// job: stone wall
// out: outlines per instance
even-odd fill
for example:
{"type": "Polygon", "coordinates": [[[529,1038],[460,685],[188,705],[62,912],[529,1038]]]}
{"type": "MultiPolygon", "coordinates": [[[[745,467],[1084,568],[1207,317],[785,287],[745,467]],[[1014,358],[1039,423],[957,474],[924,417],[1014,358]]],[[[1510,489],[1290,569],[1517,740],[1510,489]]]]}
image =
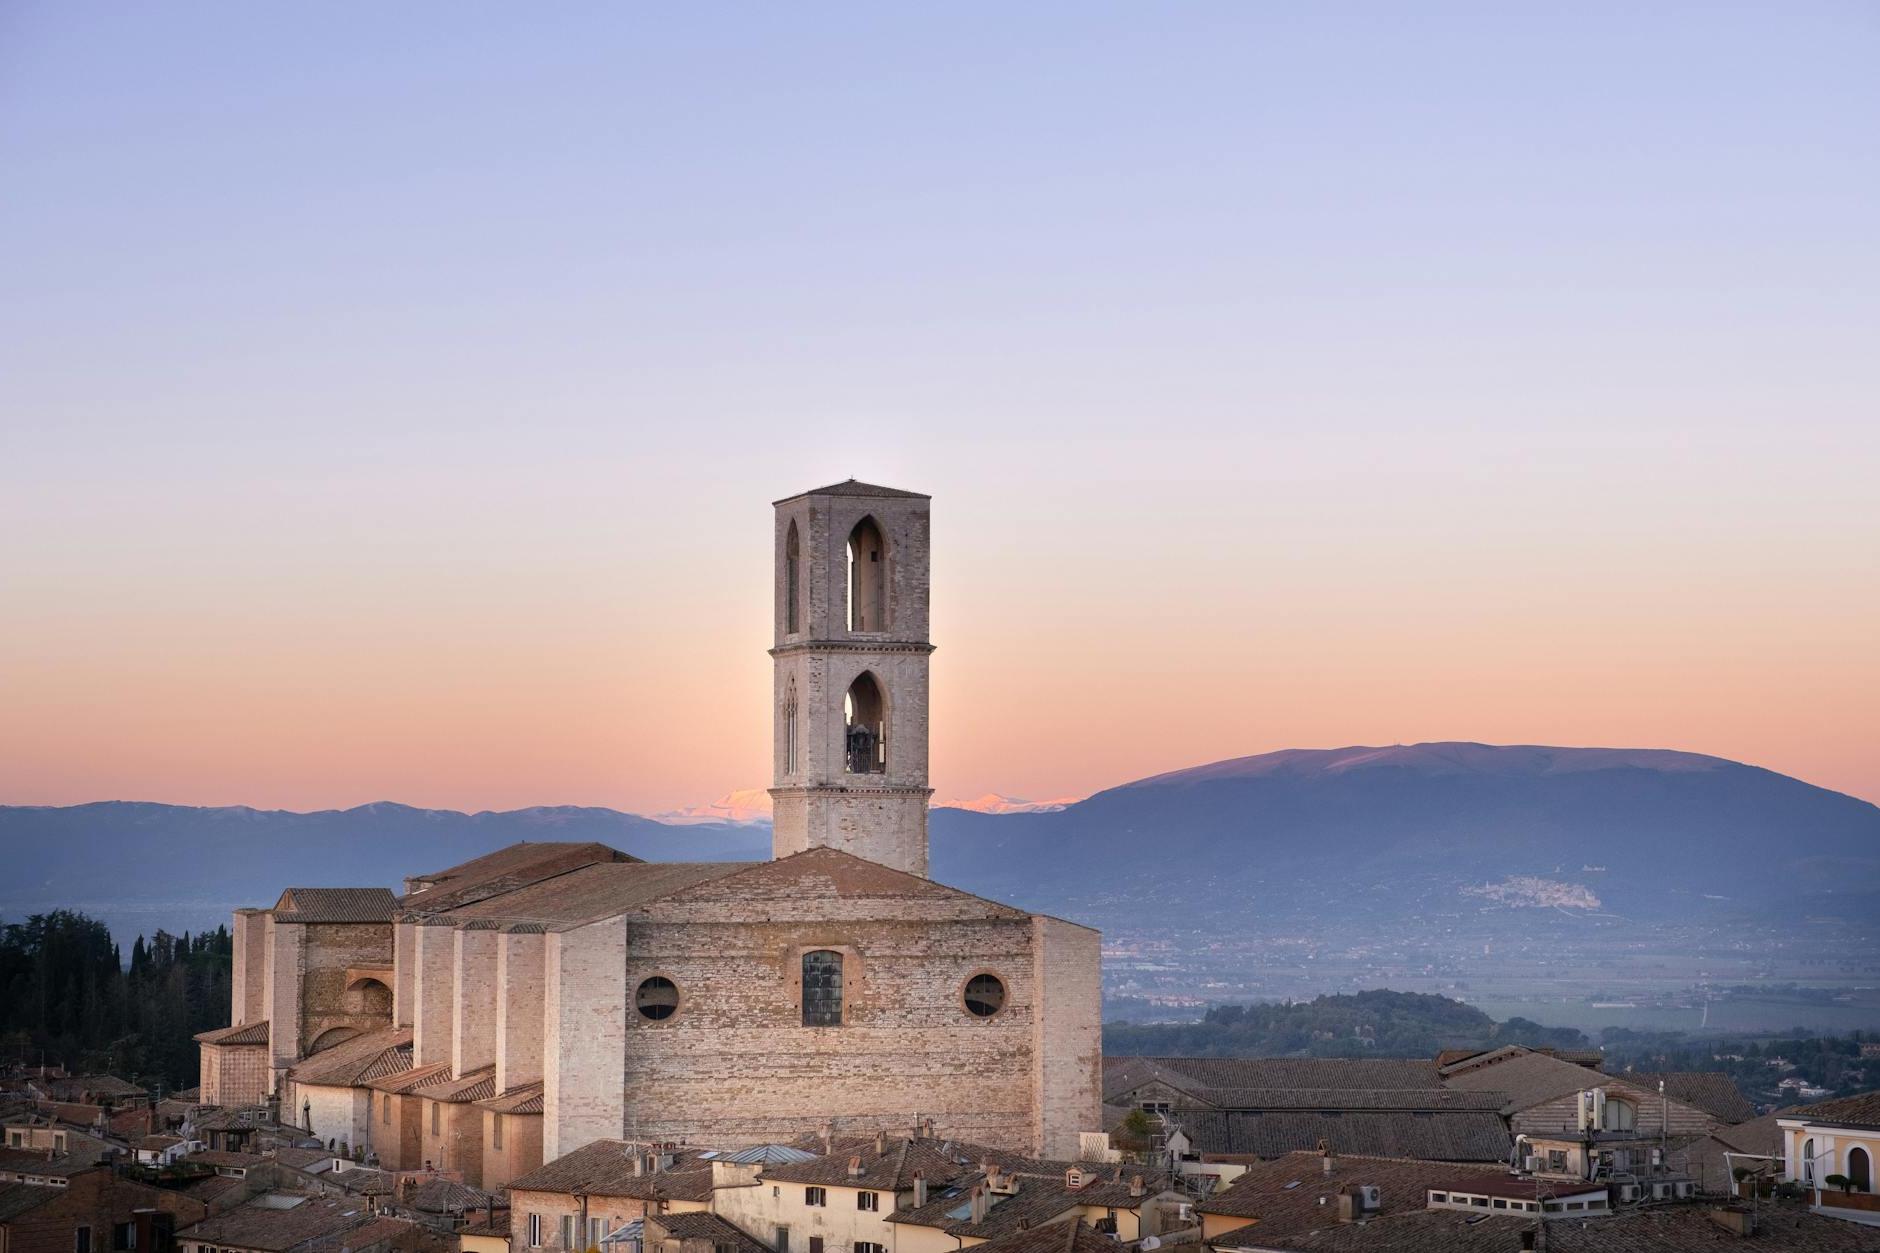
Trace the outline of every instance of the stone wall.
{"type": "Polygon", "coordinates": [[[499,934],[495,980],[497,1000],[496,1037],[496,1089],[499,1094],[543,1078],[543,1049],[545,1014],[545,936],[534,932],[507,932],[499,934]]]}
{"type": "Polygon", "coordinates": [[[461,1172],[462,1180],[475,1186],[482,1175],[483,1111],[470,1103],[437,1101],[425,1099],[422,1103],[421,1159],[436,1170],[461,1172]]]}
{"type": "Polygon", "coordinates": [[[547,935],[545,944],[544,1069],[546,1120],[543,1151],[549,1161],[596,1139],[622,1136],[627,1118],[621,1077],[625,1073],[627,993],[622,977],[626,965],[627,925],[624,918],[613,918],[574,930],[547,935]]]}
{"type": "Polygon", "coordinates": [[[539,1167],[543,1162],[543,1115],[501,1114],[485,1110],[483,1114],[482,1187],[493,1192],[506,1188],[511,1180],[539,1167]]]}
{"type": "Polygon", "coordinates": [[[1079,1133],[1101,1129],[1101,957],[1099,933],[1055,918],[1032,917],[1033,984],[1038,1002],[1032,1013],[1035,1117],[1040,1155],[1068,1161],[1078,1157],[1079,1133]]]}
{"type": "Polygon", "coordinates": [[[232,950],[232,1024],[237,1025],[266,1020],[269,1011],[266,996],[266,972],[267,958],[266,935],[268,914],[265,910],[245,908],[235,911],[233,919],[232,950]]]}
{"type": "Polygon", "coordinates": [[[723,1145],[781,1141],[815,1131],[831,1116],[845,1132],[881,1129],[907,1135],[921,1116],[934,1118],[938,1134],[1033,1153],[1049,1142],[1059,1156],[1075,1156],[1076,1132],[1098,1129],[1093,1043],[1085,1026],[1098,1016],[1093,982],[1063,968],[1077,946],[1055,943],[1041,967],[1031,919],[997,920],[642,924],[631,928],[626,958],[627,987],[658,973],[680,987],[680,1011],[662,1022],[628,1014],[625,1051],[626,1127],[611,1133],[723,1145]],[[800,1017],[801,954],[817,947],[843,952],[846,1022],[840,1027],[804,1027],[800,1017]],[[965,1011],[960,994],[969,976],[994,972],[1006,986],[1006,1005],[995,1017],[980,1019],[965,1011]],[[1040,972],[1070,978],[1061,1007],[1040,984],[1040,972]],[[1041,1123],[1041,1076],[1050,1086],[1041,1123]],[[1059,1070],[1058,1049],[1076,1050],[1059,1070]]]}
{"type": "Polygon", "coordinates": [[[393,931],[390,923],[315,924],[295,928],[303,933],[300,1045],[302,1057],[347,1037],[390,1026],[391,1006],[381,998],[351,987],[347,971],[357,967],[380,968],[393,964],[393,931]]]}
{"type": "Polygon", "coordinates": [[[283,1121],[310,1128],[308,1134],[343,1151],[369,1142],[372,1134],[370,1098],[374,1095],[368,1089],[322,1085],[295,1084],[291,1096],[293,1107],[282,1111],[283,1121]]]}
{"type": "Polygon", "coordinates": [[[200,1071],[201,1097],[203,1104],[226,1106],[257,1104],[265,1101],[271,1089],[273,1075],[267,1045],[218,1045],[200,1044],[201,1067],[200,1071]]]}

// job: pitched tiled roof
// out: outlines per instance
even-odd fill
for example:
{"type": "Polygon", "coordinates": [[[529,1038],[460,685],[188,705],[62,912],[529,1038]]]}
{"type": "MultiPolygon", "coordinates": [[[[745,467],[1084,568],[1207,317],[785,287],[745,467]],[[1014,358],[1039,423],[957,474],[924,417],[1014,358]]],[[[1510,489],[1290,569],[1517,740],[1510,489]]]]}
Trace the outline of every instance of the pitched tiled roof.
{"type": "Polygon", "coordinates": [[[830,496],[917,499],[932,499],[927,494],[865,483],[852,479],[791,495],[772,503],[778,504],[808,496],[830,496]]]}
{"type": "Polygon", "coordinates": [[[1627,1072],[1613,1076],[1653,1094],[1657,1091],[1659,1082],[1663,1080],[1665,1094],[1673,1100],[1703,1110],[1728,1123],[1741,1123],[1755,1117],[1755,1109],[1728,1074],[1720,1072],[1627,1072]]]}
{"type": "Polygon", "coordinates": [[[1160,1082],[1192,1094],[1206,1102],[1210,1089],[1434,1089],[1444,1086],[1435,1061],[1426,1059],[1350,1058],[1197,1058],[1165,1057],[1108,1059],[1104,1058],[1104,1096],[1112,1101],[1147,1082],[1160,1082]]]}
{"type": "Polygon", "coordinates": [[[1109,1167],[1100,1179],[1075,1190],[1067,1185],[1062,1169],[1047,1175],[1017,1174],[1014,1193],[988,1193],[985,1217],[978,1223],[971,1221],[972,1192],[986,1184],[986,1174],[977,1172],[956,1180],[933,1196],[926,1206],[893,1212],[884,1221],[936,1228],[953,1237],[986,1239],[1050,1222],[1086,1206],[1134,1210],[1146,1198],[1171,1189],[1175,1182],[1166,1175],[1143,1166],[1109,1167]],[[1132,1196],[1132,1179],[1143,1179],[1142,1196],[1132,1196]]]}
{"type": "Polygon", "coordinates": [[[432,1214],[461,1214],[473,1209],[487,1208],[496,1198],[496,1194],[443,1178],[433,1178],[414,1188],[406,1199],[406,1203],[410,1208],[432,1214]]]}
{"type": "Polygon", "coordinates": [[[1590,1071],[1584,1067],[1539,1053],[1524,1053],[1483,1067],[1455,1072],[1447,1077],[1446,1085],[1453,1090],[1500,1092],[1506,1097],[1502,1112],[1511,1114],[1593,1087],[1630,1092],[1634,1097],[1657,1096],[1655,1086],[1649,1090],[1622,1077],[1590,1071]]]}
{"type": "Polygon", "coordinates": [[[450,1103],[469,1103],[490,1098],[495,1095],[495,1072],[492,1064],[458,1077],[425,1086],[420,1094],[426,1099],[450,1103]]]}
{"type": "Polygon", "coordinates": [[[519,842],[450,868],[407,881],[424,884],[399,899],[400,915],[422,916],[498,895],[586,865],[602,862],[635,862],[637,858],[600,843],[548,842],[519,842]]]}
{"type": "Polygon", "coordinates": [[[710,1240],[716,1248],[731,1248],[740,1253],[770,1253],[768,1247],[750,1236],[724,1218],[707,1212],[649,1215],[645,1221],[648,1226],[662,1228],[670,1238],[685,1240],[710,1240]]]}
{"type": "Polygon", "coordinates": [[[57,1199],[64,1194],[62,1190],[39,1185],[14,1183],[0,1185],[0,1223],[5,1223],[49,1201],[57,1199]]]}
{"type": "Polygon", "coordinates": [[[653,919],[682,914],[687,918],[748,917],[755,908],[774,921],[784,922],[824,915],[827,897],[841,898],[849,905],[845,916],[862,917],[869,902],[880,902],[900,918],[908,908],[919,908],[927,921],[992,919],[1017,920],[1029,917],[1024,911],[831,848],[815,848],[770,861],[733,863],[736,871],[663,895],[642,911],[653,919]]]}
{"type": "Polygon", "coordinates": [[[378,1091],[393,1094],[405,1094],[419,1091],[431,1085],[451,1081],[449,1062],[434,1063],[423,1067],[409,1067],[410,1054],[408,1050],[400,1050],[401,1060],[406,1064],[405,1068],[395,1068],[362,1079],[363,1085],[378,1091]]]}
{"type": "MultiPolygon", "coordinates": [[[[1452,1210],[1424,1210],[1389,1215],[1354,1224],[1333,1225],[1284,1233],[1269,1232],[1265,1224],[1256,1224],[1230,1232],[1212,1242],[1216,1249],[1248,1247],[1279,1250],[1283,1253],[1514,1253],[1521,1248],[1522,1233],[1539,1229],[1539,1219],[1502,1213],[1470,1214],[1452,1210]]],[[[1611,1219],[1599,1218],[1592,1225],[1604,1227],[1611,1219]]],[[[1548,1224],[1548,1234],[1563,1224],[1548,1224]]]]}
{"type": "Polygon", "coordinates": [[[1247,1111],[1289,1110],[1499,1110],[1502,1100],[1500,1093],[1432,1088],[1204,1088],[1196,1090],[1209,1104],[1224,1110],[1247,1111]]]}
{"type": "Polygon", "coordinates": [[[1452,1183],[1461,1171],[1492,1179],[1506,1174],[1503,1165],[1460,1166],[1456,1163],[1335,1155],[1332,1175],[1324,1174],[1322,1158],[1316,1153],[1291,1153],[1277,1159],[1252,1165],[1223,1191],[1197,1205],[1199,1212],[1227,1217],[1257,1219],[1261,1237],[1295,1232],[1338,1223],[1335,1194],[1345,1185],[1375,1185],[1380,1188],[1381,1216],[1426,1208],[1428,1188],[1452,1183]]]}
{"type": "Polygon", "coordinates": [[[240,1024],[195,1034],[194,1039],[198,1042],[215,1045],[265,1045],[269,1043],[269,1022],[264,1021],[240,1024]]]}
{"type": "Polygon", "coordinates": [[[1251,1154],[1264,1158],[1316,1149],[1321,1142],[1329,1142],[1336,1152],[1391,1158],[1417,1158],[1456,1162],[1506,1162],[1512,1145],[1502,1114],[1493,1109],[1429,1111],[1371,1110],[1278,1109],[1267,1111],[1193,1111],[1175,1115],[1195,1151],[1210,1154],[1251,1154]]]}
{"type": "Polygon", "coordinates": [[[1810,1212],[1804,1203],[1763,1201],[1756,1206],[1756,1234],[1748,1240],[1730,1236],[1712,1221],[1710,1205],[1675,1205],[1644,1208],[1585,1223],[1553,1221],[1546,1224],[1547,1253],[1722,1253],[1734,1246],[1794,1253],[1880,1253],[1880,1229],[1810,1212]]]}
{"type": "Polygon", "coordinates": [[[1076,1220],[1071,1220],[1032,1227],[995,1238],[973,1247],[993,1253],[1115,1253],[1119,1246],[1115,1240],[1076,1220]]]}
{"type": "Polygon", "coordinates": [[[688,863],[628,861],[591,864],[481,900],[450,909],[447,915],[452,922],[533,923],[550,930],[566,929],[631,910],[649,901],[708,880],[734,874],[753,863],[727,862],[688,863]]]}
{"type": "Polygon", "coordinates": [[[412,1030],[408,1027],[389,1027],[351,1038],[301,1061],[287,1073],[296,1084],[349,1087],[362,1083],[368,1074],[384,1074],[386,1065],[401,1069],[409,1067],[409,1047],[412,1041],[412,1030]],[[402,1065],[397,1064],[396,1055],[402,1052],[405,1056],[402,1065]]]}
{"type": "Polygon", "coordinates": [[[525,1115],[543,1113],[545,1108],[545,1085],[541,1080],[533,1083],[514,1087],[503,1093],[476,1101],[481,1108],[497,1113],[525,1115]]]}
{"type": "Polygon", "coordinates": [[[1880,1127],[1880,1090],[1848,1097],[1838,1098],[1799,1107],[1785,1112],[1783,1118],[1803,1118],[1817,1122],[1862,1127],[1880,1127]]]}
{"type": "Polygon", "coordinates": [[[876,1151],[876,1139],[839,1138],[832,1142],[832,1152],[809,1160],[764,1167],[761,1176],[763,1181],[899,1192],[913,1187],[913,1175],[920,1172],[931,1186],[974,1172],[978,1168],[972,1155],[941,1140],[887,1137],[882,1151],[876,1151]],[[859,1159],[860,1174],[851,1173],[851,1159],[859,1159]]]}
{"type": "Polygon", "coordinates": [[[364,1202],[351,1198],[307,1198],[288,1209],[246,1204],[177,1232],[178,1239],[232,1248],[261,1250],[265,1253],[281,1253],[305,1242],[363,1225],[369,1219],[364,1202]]]}
{"type": "Polygon", "coordinates": [[[691,1151],[680,1151],[674,1168],[635,1174],[635,1161],[653,1152],[647,1146],[620,1140],[597,1140],[510,1181],[509,1190],[561,1193],[585,1192],[596,1195],[649,1199],[709,1200],[711,1195],[711,1167],[691,1151]]]}
{"type": "Polygon", "coordinates": [[[301,888],[295,887],[283,892],[272,912],[277,923],[313,924],[320,923],[388,923],[392,921],[397,898],[387,888],[301,888]]]}

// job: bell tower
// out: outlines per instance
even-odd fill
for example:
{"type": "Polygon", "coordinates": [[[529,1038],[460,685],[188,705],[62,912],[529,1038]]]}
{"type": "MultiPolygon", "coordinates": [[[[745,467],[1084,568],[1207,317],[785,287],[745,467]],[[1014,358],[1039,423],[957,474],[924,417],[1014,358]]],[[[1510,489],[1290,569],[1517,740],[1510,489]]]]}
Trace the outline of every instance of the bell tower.
{"type": "Polygon", "coordinates": [[[773,854],[778,857],[827,846],[924,877],[928,871],[928,713],[930,497],[850,480],[779,500],[775,504],[774,783],[773,854]]]}

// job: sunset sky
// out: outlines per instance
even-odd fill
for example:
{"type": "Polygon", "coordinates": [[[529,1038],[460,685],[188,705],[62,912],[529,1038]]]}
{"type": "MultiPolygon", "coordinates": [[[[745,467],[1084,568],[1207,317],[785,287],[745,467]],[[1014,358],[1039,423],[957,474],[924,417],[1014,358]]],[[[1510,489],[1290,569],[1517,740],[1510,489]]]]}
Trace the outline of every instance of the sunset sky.
{"type": "Polygon", "coordinates": [[[939,795],[1074,796],[1161,770],[1279,748],[1444,739],[1680,748],[1732,757],[1880,801],[1880,10],[1870,4],[1454,5],[97,5],[30,1],[0,6],[0,804],[133,799],[305,809],[387,800],[472,810],[567,802],[656,812],[769,782],[770,500],[850,475],[935,496],[933,779],[939,795]]]}

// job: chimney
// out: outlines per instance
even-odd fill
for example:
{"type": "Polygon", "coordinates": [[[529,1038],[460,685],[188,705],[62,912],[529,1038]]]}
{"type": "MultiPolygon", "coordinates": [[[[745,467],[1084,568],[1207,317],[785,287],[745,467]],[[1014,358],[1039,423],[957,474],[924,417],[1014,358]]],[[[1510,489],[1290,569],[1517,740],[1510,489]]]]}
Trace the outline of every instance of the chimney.
{"type": "Polygon", "coordinates": [[[827,1156],[833,1152],[833,1134],[834,1130],[833,1123],[826,1121],[821,1127],[819,1132],[822,1142],[824,1155],[827,1156]]]}
{"type": "Polygon", "coordinates": [[[861,1178],[865,1173],[862,1163],[862,1158],[858,1155],[851,1155],[848,1161],[848,1173],[851,1178],[861,1178]]]}
{"type": "Polygon", "coordinates": [[[922,1172],[916,1171],[913,1176],[913,1204],[916,1209],[926,1206],[928,1200],[927,1189],[927,1182],[922,1172]]]}
{"type": "Polygon", "coordinates": [[[1361,1199],[1353,1188],[1348,1185],[1341,1188],[1337,1194],[1338,1220],[1341,1224],[1348,1224],[1356,1221],[1363,1216],[1363,1208],[1361,1199]]]}
{"type": "Polygon", "coordinates": [[[887,1150],[887,1139],[885,1130],[878,1130],[875,1137],[874,1146],[874,1151],[877,1156],[884,1155],[887,1150]]]}
{"type": "Polygon", "coordinates": [[[988,1206],[988,1200],[984,1187],[975,1187],[970,1194],[970,1222],[976,1225],[985,1222],[988,1206]]]}
{"type": "Polygon", "coordinates": [[[633,1175],[640,1178],[645,1172],[645,1155],[636,1152],[634,1156],[633,1169],[633,1175]]]}
{"type": "Polygon", "coordinates": [[[1321,1138],[1318,1142],[1317,1147],[1322,1159],[1322,1175],[1329,1177],[1334,1173],[1333,1158],[1334,1154],[1329,1139],[1321,1138]]]}
{"type": "Polygon", "coordinates": [[[1137,1174],[1131,1176],[1129,1183],[1129,1195],[1132,1199],[1144,1197],[1145,1187],[1143,1176],[1137,1174]]]}
{"type": "Polygon", "coordinates": [[[1754,1235],[1756,1226],[1754,1213],[1747,1209],[1732,1207],[1717,1207],[1709,1210],[1708,1215],[1712,1223],[1740,1238],[1754,1235]]]}

